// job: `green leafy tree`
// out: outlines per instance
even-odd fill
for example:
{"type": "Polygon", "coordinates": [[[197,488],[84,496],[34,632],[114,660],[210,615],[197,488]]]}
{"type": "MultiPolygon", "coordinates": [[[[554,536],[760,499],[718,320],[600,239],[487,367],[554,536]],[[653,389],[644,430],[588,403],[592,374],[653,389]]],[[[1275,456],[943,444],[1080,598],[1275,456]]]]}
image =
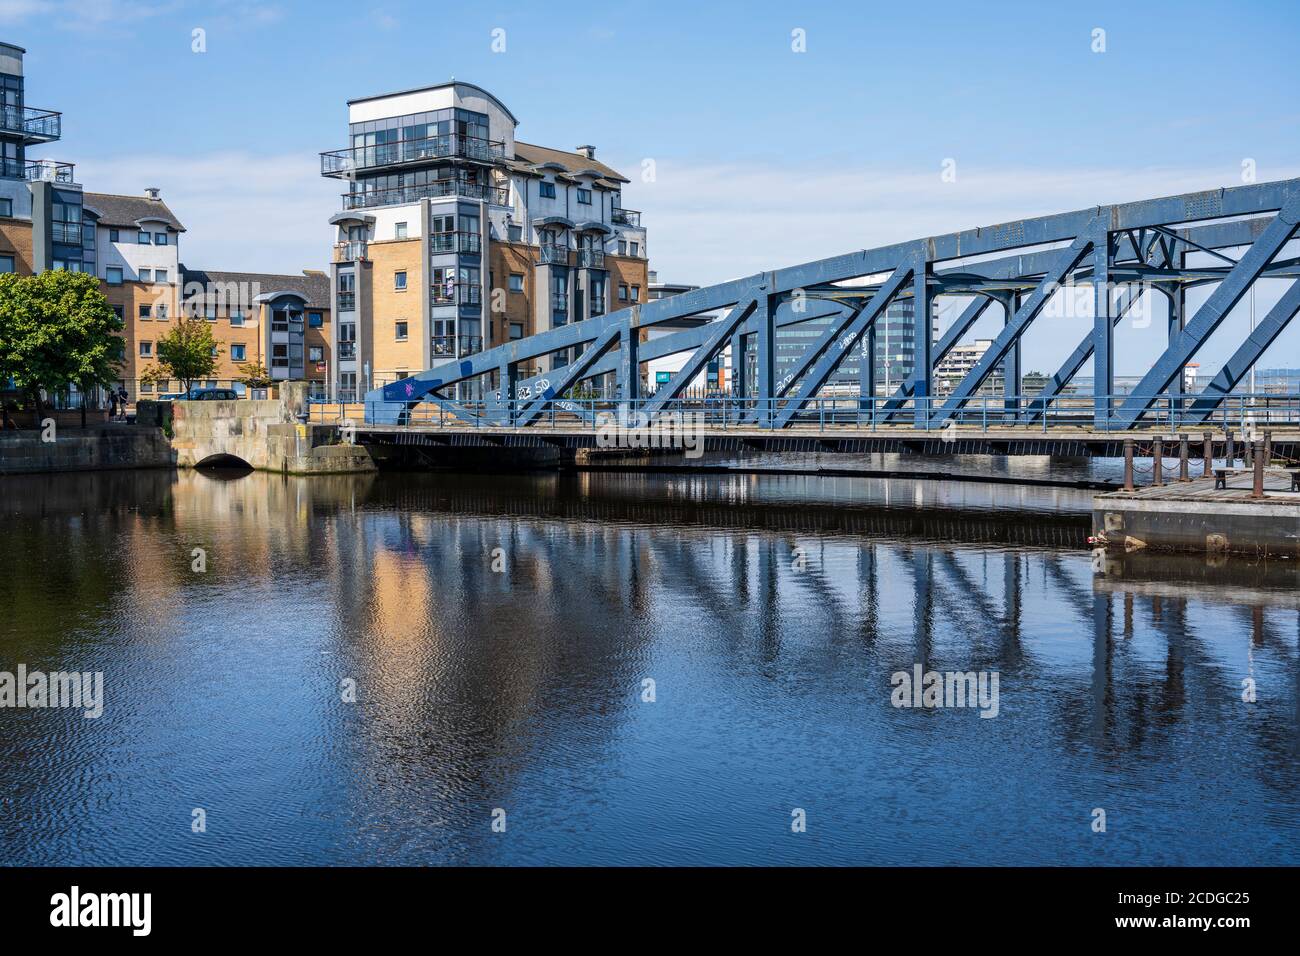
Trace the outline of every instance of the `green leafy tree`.
{"type": "Polygon", "coordinates": [[[239,376],[236,380],[244,384],[250,389],[262,389],[271,387],[274,383],[264,365],[257,361],[250,361],[238,365],[239,376]]]}
{"type": "Polygon", "coordinates": [[[123,347],[121,335],[123,324],[105,299],[96,276],[54,269],[32,277],[0,273],[0,377],[12,379],[16,387],[30,398],[38,423],[41,417],[43,397],[76,385],[82,393],[82,418],[85,422],[85,395],[95,387],[111,385],[117,378],[123,347]]]}
{"type": "Polygon", "coordinates": [[[220,351],[212,333],[210,323],[202,319],[192,318],[182,316],[175,327],[156,342],[156,353],[160,367],[183,383],[184,391],[188,393],[196,380],[211,376],[217,366],[217,357],[220,351]]]}

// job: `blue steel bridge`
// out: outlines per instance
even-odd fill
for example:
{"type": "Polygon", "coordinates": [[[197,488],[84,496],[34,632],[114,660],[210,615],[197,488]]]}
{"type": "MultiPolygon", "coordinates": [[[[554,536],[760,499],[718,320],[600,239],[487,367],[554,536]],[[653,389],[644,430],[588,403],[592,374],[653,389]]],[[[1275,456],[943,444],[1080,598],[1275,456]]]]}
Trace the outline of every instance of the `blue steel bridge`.
{"type": "MultiPolygon", "coordinates": [[[[1300,178],[1091,208],[956,232],[781,268],[557,327],[384,384],[364,396],[368,427],[435,425],[516,431],[541,425],[591,428],[603,410],[635,411],[651,418],[681,409],[704,410],[709,425],[759,430],[856,429],[927,432],[959,426],[1121,432],[1137,428],[1231,427],[1248,417],[1247,403],[1234,391],[1300,309],[1300,263],[1291,244],[1300,221],[1300,178]],[[1090,286],[1092,327],[1038,392],[1021,396],[1021,341],[1062,287],[1090,286]],[[1258,279],[1293,280],[1248,336],[1235,343],[1211,382],[1187,391],[1183,373],[1258,279]],[[1115,393],[1116,327],[1147,293],[1167,299],[1168,327],[1145,330],[1163,337],[1163,350],[1128,394],[1115,393]],[[915,345],[914,372],[888,395],[876,393],[876,324],[894,302],[911,299],[915,345]],[[991,306],[1004,318],[992,344],[953,388],[938,391],[935,370],[991,306]],[[730,357],[729,391],[700,402],[689,390],[699,374],[726,352],[730,357]],[[680,370],[650,395],[644,394],[642,363],[673,355],[685,357],[680,370]],[[862,357],[852,397],[827,385],[856,349],[862,357]],[[947,329],[936,335],[931,317],[942,297],[959,297],[963,310],[947,329]],[[1091,393],[1081,397],[1069,385],[1091,359],[1091,393]],[[804,336],[791,359],[791,333],[806,322],[817,334],[804,336]],[[1188,291],[1207,287],[1200,307],[1188,309],[1188,291]],[[1003,392],[991,399],[987,391],[1002,371],[1003,392]]],[[[1300,395],[1271,395],[1249,401],[1249,415],[1283,426],[1300,423],[1300,395]]]]}

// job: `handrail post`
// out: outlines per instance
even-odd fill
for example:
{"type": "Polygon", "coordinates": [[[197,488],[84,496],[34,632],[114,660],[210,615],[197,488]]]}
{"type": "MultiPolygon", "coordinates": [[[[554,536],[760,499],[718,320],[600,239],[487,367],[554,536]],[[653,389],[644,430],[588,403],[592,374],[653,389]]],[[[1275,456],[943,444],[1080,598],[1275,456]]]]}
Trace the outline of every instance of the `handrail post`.
{"type": "Polygon", "coordinates": [[[1190,452],[1189,437],[1186,433],[1179,436],[1179,481],[1184,483],[1190,481],[1189,464],[1190,452]]]}
{"type": "Polygon", "coordinates": [[[1153,484],[1156,486],[1163,486],[1163,441],[1161,437],[1156,437],[1153,442],[1152,450],[1153,468],[1153,484]]]}
{"type": "Polygon", "coordinates": [[[1225,458],[1225,466],[1230,469],[1234,467],[1236,459],[1235,438],[1233,430],[1227,428],[1226,433],[1225,458]]]}
{"type": "Polygon", "coordinates": [[[1264,451],[1263,442],[1256,440],[1252,442],[1254,455],[1253,468],[1253,484],[1251,497],[1256,500],[1264,497],[1264,451]]]}
{"type": "Polygon", "coordinates": [[[1127,437],[1123,441],[1124,457],[1124,490],[1130,492],[1135,490],[1134,477],[1134,463],[1135,443],[1133,438],[1127,437]]]}
{"type": "Polygon", "coordinates": [[[1204,440],[1203,451],[1203,477],[1208,477],[1212,474],[1213,454],[1213,433],[1209,431],[1205,431],[1203,436],[1204,440]]]}

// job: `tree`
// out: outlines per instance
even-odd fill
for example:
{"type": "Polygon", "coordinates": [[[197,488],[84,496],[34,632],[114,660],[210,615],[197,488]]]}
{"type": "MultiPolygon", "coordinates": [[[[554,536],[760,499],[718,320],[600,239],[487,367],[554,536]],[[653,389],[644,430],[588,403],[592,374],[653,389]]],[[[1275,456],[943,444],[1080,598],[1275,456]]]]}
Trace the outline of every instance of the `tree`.
{"type": "Polygon", "coordinates": [[[156,352],[159,365],[173,377],[179,379],[184,386],[183,391],[188,394],[197,379],[211,376],[217,366],[217,357],[220,350],[213,336],[210,325],[206,320],[182,316],[175,327],[156,342],[156,352]]]}
{"type": "Polygon", "coordinates": [[[257,361],[248,361],[237,366],[240,374],[236,380],[244,384],[250,389],[262,389],[271,387],[274,383],[263,364],[257,361]]]}
{"type": "Polygon", "coordinates": [[[94,387],[111,385],[116,379],[122,355],[122,320],[113,312],[101,290],[98,279],[94,275],[53,269],[32,277],[0,273],[0,378],[11,378],[18,389],[29,396],[39,425],[43,397],[76,385],[82,394],[82,420],[85,424],[85,396],[94,387]]]}

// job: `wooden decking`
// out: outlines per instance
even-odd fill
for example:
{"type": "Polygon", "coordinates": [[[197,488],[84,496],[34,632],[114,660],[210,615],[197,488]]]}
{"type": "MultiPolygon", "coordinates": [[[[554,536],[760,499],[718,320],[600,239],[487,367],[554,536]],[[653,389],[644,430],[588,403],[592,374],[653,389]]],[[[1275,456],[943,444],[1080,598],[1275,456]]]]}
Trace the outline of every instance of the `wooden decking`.
{"type": "Polygon", "coordinates": [[[1150,485],[1130,491],[1121,490],[1097,495],[1100,501],[1132,500],[1150,502],[1168,501],[1243,504],[1251,504],[1263,507],[1279,504],[1295,506],[1300,503],[1300,493],[1290,491],[1290,478],[1284,474],[1266,473],[1264,477],[1264,497],[1259,499],[1252,498],[1253,477],[1249,472],[1228,476],[1226,489],[1216,489],[1214,477],[1199,477],[1187,482],[1168,480],[1161,486],[1150,485]]]}

